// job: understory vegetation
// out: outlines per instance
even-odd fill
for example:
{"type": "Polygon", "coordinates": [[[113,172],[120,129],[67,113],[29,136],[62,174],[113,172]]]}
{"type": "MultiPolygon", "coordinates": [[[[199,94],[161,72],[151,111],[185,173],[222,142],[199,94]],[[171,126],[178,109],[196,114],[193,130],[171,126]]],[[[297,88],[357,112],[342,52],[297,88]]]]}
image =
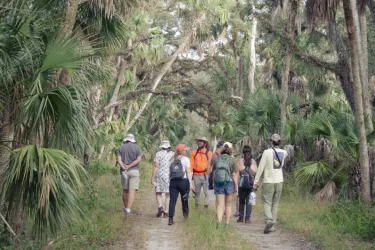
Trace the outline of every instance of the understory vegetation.
{"type": "MultiPolygon", "coordinates": [[[[235,145],[235,156],[240,157],[242,146],[249,144],[253,149],[253,156],[258,162],[272,134],[277,132],[282,136],[283,146],[290,156],[283,169],[287,180],[281,214],[282,225],[289,229],[308,234],[310,238],[329,249],[337,245],[343,248],[368,248],[374,241],[375,157],[375,94],[375,0],[290,0],[286,1],[270,0],[167,0],[0,0],[0,210],[2,221],[0,247],[7,248],[47,246],[51,248],[100,248],[120,241],[117,232],[131,233],[120,222],[118,210],[121,205],[117,168],[101,162],[114,162],[116,152],[126,134],[133,133],[144,153],[143,161],[151,162],[162,140],[169,140],[174,147],[181,142],[192,148],[196,147],[195,138],[204,136],[209,139],[212,151],[219,140],[229,141],[235,145]],[[311,214],[303,224],[307,210],[311,214]],[[113,218],[106,217],[109,212],[113,214],[113,218]]],[[[213,218],[208,217],[199,222],[186,225],[199,232],[212,226],[213,218]]],[[[220,248],[224,242],[209,234],[213,246],[220,248]]],[[[220,237],[233,237],[232,231],[218,233],[220,237]]],[[[140,247],[142,236],[134,244],[140,247]]],[[[207,244],[196,240],[193,245],[207,244]]]]}

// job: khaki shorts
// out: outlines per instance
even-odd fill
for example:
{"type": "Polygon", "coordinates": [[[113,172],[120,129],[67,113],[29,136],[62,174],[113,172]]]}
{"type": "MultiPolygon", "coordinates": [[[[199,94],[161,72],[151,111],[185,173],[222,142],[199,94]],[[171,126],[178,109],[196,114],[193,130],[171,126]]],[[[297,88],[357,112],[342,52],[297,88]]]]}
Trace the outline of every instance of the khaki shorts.
{"type": "Polygon", "coordinates": [[[137,170],[131,170],[133,171],[125,172],[121,172],[121,181],[123,190],[133,189],[138,190],[139,186],[139,181],[140,183],[139,176],[139,171],[137,170]]]}

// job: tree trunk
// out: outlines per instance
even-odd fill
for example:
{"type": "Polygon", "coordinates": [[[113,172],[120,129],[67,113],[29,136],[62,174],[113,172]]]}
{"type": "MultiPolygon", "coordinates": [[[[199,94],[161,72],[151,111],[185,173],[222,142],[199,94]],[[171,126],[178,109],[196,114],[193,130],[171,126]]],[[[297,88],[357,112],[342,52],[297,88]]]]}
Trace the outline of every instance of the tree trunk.
{"type": "MultiPolygon", "coordinates": [[[[66,11],[65,20],[64,24],[62,28],[62,34],[64,34],[64,36],[69,36],[72,31],[74,27],[75,22],[78,9],[79,0],[66,0],[65,4],[66,6],[66,11]]],[[[69,79],[68,72],[64,69],[62,69],[60,74],[56,74],[60,75],[59,84],[65,86],[69,85],[69,79]]]]}
{"type": "Polygon", "coordinates": [[[127,114],[125,126],[125,130],[128,130],[130,122],[130,119],[134,103],[133,105],[133,101],[131,101],[130,100],[128,109],[127,114]]]}
{"type": "Polygon", "coordinates": [[[241,85],[240,81],[241,81],[240,77],[241,57],[238,55],[237,54],[235,58],[236,70],[236,95],[240,96],[240,83],[241,85]]]}
{"type": "Polygon", "coordinates": [[[286,111],[287,105],[288,89],[289,75],[290,69],[291,55],[288,48],[286,50],[286,54],[283,59],[283,72],[282,77],[281,96],[281,105],[280,109],[281,121],[281,131],[283,131],[283,129],[286,123],[286,111]]]}
{"type": "MultiPolygon", "coordinates": [[[[121,60],[117,78],[117,83],[111,98],[109,103],[113,103],[117,101],[120,89],[125,83],[125,67],[126,69],[125,61],[123,60],[121,60]]],[[[109,114],[107,121],[112,121],[113,114],[114,112],[114,108],[111,108],[109,114]]]]}
{"type": "Polygon", "coordinates": [[[349,39],[352,70],[353,84],[354,86],[355,118],[359,143],[360,162],[361,172],[361,197],[363,201],[367,202],[371,202],[370,191],[369,166],[369,160],[368,155],[366,133],[364,121],[363,106],[362,89],[359,59],[360,49],[360,38],[358,37],[359,31],[358,17],[357,13],[356,2],[355,0],[344,0],[343,3],[344,11],[347,27],[348,37],[349,39]]]}
{"type": "Polygon", "coordinates": [[[243,78],[244,74],[244,61],[243,57],[240,57],[240,61],[239,76],[239,96],[242,97],[243,97],[244,93],[244,76],[243,78]]]}
{"type": "Polygon", "coordinates": [[[372,116],[372,110],[370,100],[369,76],[368,71],[368,55],[367,26],[366,11],[365,7],[359,14],[359,20],[360,32],[356,35],[361,38],[360,43],[361,53],[359,54],[360,58],[359,62],[361,73],[362,90],[363,96],[363,105],[365,113],[367,120],[367,127],[370,133],[373,131],[372,116]]]}
{"type": "Polygon", "coordinates": [[[0,182],[2,181],[2,177],[5,170],[8,167],[10,159],[10,156],[12,148],[12,142],[14,138],[14,130],[10,113],[10,106],[8,105],[9,106],[5,107],[2,113],[3,117],[1,121],[0,132],[0,182]]]}
{"type": "MultiPolygon", "coordinates": [[[[289,47],[288,46],[285,50],[285,55],[283,59],[283,72],[282,76],[281,99],[281,105],[280,109],[281,121],[281,130],[282,132],[284,128],[286,123],[286,113],[287,103],[288,91],[289,75],[290,69],[291,55],[292,57],[291,52],[289,47]]],[[[294,41],[295,27],[295,21],[297,13],[297,0],[292,0],[290,4],[291,4],[290,12],[289,17],[287,21],[287,32],[290,39],[290,40],[294,41]]]]}
{"type": "Polygon", "coordinates": [[[256,34],[257,26],[257,19],[254,15],[253,19],[251,31],[249,32],[250,44],[250,52],[249,69],[248,82],[250,94],[255,92],[255,81],[254,83],[255,67],[256,56],[255,47],[256,34]]]}
{"type": "MultiPolygon", "coordinates": [[[[177,58],[180,53],[183,52],[193,34],[196,32],[196,26],[194,26],[189,33],[185,35],[185,36],[181,41],[178,48],[174,53],[168,60],[160,70],[160,72],[156,78],[155,79],[151,91],[155,91],[161,80],[167,71],[172,65],[173,63],[177,58]]],[[[130,128],[131,128],[141,115],[146,107],[149,103],[153,93],[149,93],[146,98],[143,104],[132,120],[129,124],[125,131],[125,134],[127,134],[130,128]]],[[[199,19],[198,17],[197,23],[200,23],[206,17],[202,14],[199,19]]]]}

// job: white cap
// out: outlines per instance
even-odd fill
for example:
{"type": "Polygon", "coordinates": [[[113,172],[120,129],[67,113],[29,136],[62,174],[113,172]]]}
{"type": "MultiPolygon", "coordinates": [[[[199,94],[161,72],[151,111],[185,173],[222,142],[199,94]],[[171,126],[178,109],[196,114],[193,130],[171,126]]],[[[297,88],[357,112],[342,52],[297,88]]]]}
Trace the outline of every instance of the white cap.
{"type": "Polygon", "coordinates": [[[135,141],[136,143],[135,138],[133,134],[128,134],[123,140],[123,142],[129,141],[133,143],[135,143],[135,141]]]}
{"type": "Polygon", "coordinates": [[[162,141],[161,146],[160,144],[159,148],[162,148],[166,149],[171,148],[170,142],[167,140],[163,140],[165,141],[162,141]]]}

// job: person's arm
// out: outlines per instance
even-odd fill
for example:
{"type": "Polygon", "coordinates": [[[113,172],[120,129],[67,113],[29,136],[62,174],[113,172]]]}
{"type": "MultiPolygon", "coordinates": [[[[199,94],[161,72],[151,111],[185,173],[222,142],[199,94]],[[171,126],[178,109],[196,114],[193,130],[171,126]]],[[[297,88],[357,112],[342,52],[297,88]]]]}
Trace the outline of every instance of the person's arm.
{"type": "MultiPolygon", "coordinates": [[[[241,159],[237,161],[237,172],[239,173],[240,172],[241,164],[241,159]]],[[[237,182],[238,184],[240,180],[240,176],[238,173],[237,182]]]]}
{"type": "Polygon", "coordinates": [[[128,169],[133,167],[140,163],[141,159],[142,159],[142,155],[141,155],[137,157],[137,159],[128,165],[127,166],[128,169]]]}
{"type": "Polygon", "coordinates": [[[209,176],[211,172],[211,168],[212,154],[209,158],[207,165],[207,175],[209,176]]]}
{"type": "Polygon", "coordinates": [[[193,167],[195,163],[194,159],[195,151],[194,149],[191,153],[189,163],[190,161],[190,172],[193,173],[193,167]]]}
{"type": "Polygon", "coordinates": [[[188,179],[190,188],[190,190],[194,191],[194,186],[192,181],[193,175],[193,174],[190,167],[191,165],[190,166],[190,162],[189,158],[186,158],[186,175],[188,179]]]}
{"type": "Polygon", "coordinates": [[[152,185],[155,178],[156,173],[159,166],[158,162],[156,161],[159,159],[155,159],[153,166],[151,179],[151,183],[152,185]]]}
{"type": "Polygon", "coordinates": [[[122,170],[126,170],[126,166],[125,165],[122,161],[121,155],[118,155],[117,158],[117,162],[122,170]]]}
{"type": "Polygon", "coordinates": [[[256,173],[257,171],[257,167],[258,169],[256,161],[253,159],[251,166],[252,171],[256,173]]]}
{"type": "Polygon", "coordinates": [[[236,193],[238,193],[238,182],[239,184],[238,180],[239,176],[238,173],[238,169],[236,165],[235,161],[233,158],[232,165],[232,177],[234,182],[235,188],[236,193]]]}
{"type": "Polygon", "coordinates": [[[258,183],[261,176],[265,168],[267,161],[266,152],[263,153],[258,169],[257,170],[257,171],[254,182],[254,189],[257,189],[258,187],[258,183]]]}

